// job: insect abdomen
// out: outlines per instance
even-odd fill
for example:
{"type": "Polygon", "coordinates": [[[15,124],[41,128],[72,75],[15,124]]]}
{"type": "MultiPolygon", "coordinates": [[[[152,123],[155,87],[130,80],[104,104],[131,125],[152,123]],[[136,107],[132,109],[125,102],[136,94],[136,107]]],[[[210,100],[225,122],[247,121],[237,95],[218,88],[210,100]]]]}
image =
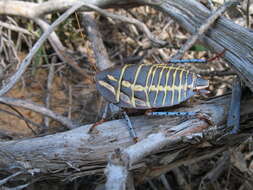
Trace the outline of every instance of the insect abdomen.
{"type": "Polygon", "coordinates": [[[106,70],[99,73],[96,77],[97,87],[101,94],[109,101],[121,107],[134,108],[139,109],[143,109],[161,107],[166,107],[178,104],[195,94],[193,91],[194,85],[194,79],[195,75],[181,68],[177,67],[168,66],[167,64],[141,64],[139,65],[124,65],[124,66],[106,70]]]}

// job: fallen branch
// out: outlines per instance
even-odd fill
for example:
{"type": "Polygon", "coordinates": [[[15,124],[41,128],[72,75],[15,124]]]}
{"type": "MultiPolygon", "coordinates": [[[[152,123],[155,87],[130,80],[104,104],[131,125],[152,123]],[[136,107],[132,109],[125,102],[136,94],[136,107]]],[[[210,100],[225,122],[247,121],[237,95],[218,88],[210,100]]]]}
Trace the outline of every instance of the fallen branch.
{"type": "MultiPolygon", "coordinates": [[[[253,91],[253,56],[251,53],[253,50],[253,33],[247,29],[243,27],[236,24],[230,20],[224,17],[220,17],[212,28],[211,28],[198,39],[214,52],[219,53],[225,49],[226,51],[223,56],[223,57],[228,63],[236,72],[249,88],[253,91]]],[[[211,13],[209,10],[200,3],[194,0],[163,0],[160,4],[154,3],[155,4],[150,3],[150,5],[157,9],[161,10],[166,13],[178,22],[180,26],[192,34],[194,34],[197,28],[198,28],[203,24],[203,20],[207,19],[211,13]]]]}
{"type": "MultiPolygon", "coordinates": [[[[99,133],[91,134],[88,133],[90,125],[83,126],[66,132],[36,138],[2,142],[0,144],[0,168],[6,172],[12,173],[11,167],[15,166],[27,170],[32,170],[37,172],[35,177],[44,177],[49,178],[53,177],[64,178],[68,180],[87,175],[102,174],[106,165],[108,155],[119,149],[122,154],[123,161],[128,164],[127,168],[133,171],[145,171],[140,169],[147,168],[147,162],[155,164],[148,167],[161,169],[150,172],[142,173],[140,180],[144,180],[146,177],[160,174],[183,164],[195,162],[197,160],[205,159],[220,152],[224,151],[229,143],[225,140],[221,141],[225,144],[223,147],[212,147],[198,151],[198,154],[190,154],[196,152],[196,146],[190,148],[193,143],[198,143],[205,142],[207,136],[205,135],[210,126],[203,120],[193,118],[186,121],[182,118],[154,117],[140,116],[131,118],[134,127],[140,140],[137,144],[133,144],[132,140],[129,136],[125,120],[116,120],[104,123],[96,127],[99,133]],[[158,161],[152,162],[153,157],[147,159],[149,155],[162,152],[155,157],[158,161]],[[183,160],[177,160],[177,155],[180,158],[181,153],[185,155],[183,160]],[[173,155],[175,159],[167,158],[173,155]],[[167,149],[162,149],[165,145],[167,149]]],[[[218,126],[220,126],[225,123],[230,97],[229,96],[221,98],[217,98],[208,102],[188,108],[184,106],[176,111],[198,111],[210,115],[212,121],[218,126]]],[[[242,110],[241,114],[245,116],[253,112],[252,101],[247,101],[242,104],[242,110]]],[[[237,142],[232,137],[232,142],[237,142]]]]}
{"type": "Polygon", "coordinates": [[[185,53],[187,51],[191,48],[200,37],[200,36],[204,34],[218,18],[229,8],[236,3],[238,3],[238,1],[230,1],[226,3],[225,3],[210,15],[207,20],[205,20],[203,24],[199,27],[195,34],[190,37],[184,45],[178,51],[172,58],[173,59],[181,59],[185,53]]]}
{"type": "Polygon", "coordinates": [[[103,70],[111,67],[114,65],[110,60],[103,42],[102,36],[99,30],[95,20],[93,19],[91,15],[83,13],[82,14],[82,24],[85,29],[86,29],[89,39],[91,42],[92,46],[96,61],[96,66],[99,70],[103,70]]]}
{"type": "MultiPolygon", "coordinates": [[[[132,145],[125,127],[124,120],[108,122],[98,127],[99,134],[87,134],[87,126],[67,132],[38,138],[16,141],[4,142],[0,144],[0,168],[12,174],[11,165],[16,165],[20,168],[36,171],[36,177],[45,176],[72,179],[82,176],[102,173],[106,164],[107,155],[115,152],[115,147],[120,148],[120,155],[117,157],[123,162],[114,164],[114,158],[111,159],[110,165],[108,165],[108,177],[114,181],[116,176],[111,175],[115,169],[116,165],[120,167],[120,171],[123,180],[119,188],[124,186],[127,175],[124,174],[128,169],[134,171],[142,168],[155,169],[151,173],[143,172],[140,181],[147,177],[153,177],[159,175],[183,164],[189,164],[209,157],[226,150],[226,145],[220,148],[209,146],[213,149],[208,152],[204,150],[198,155],[192,155],[185,150],[192,147],[183,140],[193,143],[195,138],[205,140],[204,130],[208,130],[209,126],[205,121],[197,119],[190,119],[184,122],[181,118],[173,119],[162,119],[152,118],[152,120],[144,116],[133,118],[134,126],[138,127],[137,132],[141,142],[132,145]],[[147,161],[148,157],[157,153],[161,153],[156,155],[162,162],[151,162],[158,164],[151,167],[147,161]],[[183,152],[186,158],[180,160],[175,163],[177,156],[183,152]],[[176,154],[175,158],[166,159],[172,153],[176,154]],[[173,149],[167,148],[169,146],[174,146],[173,149]],[[161,151],[161,148],[167,147],[161,151]],[[178,149],[175,153],[175,147],[178,149]]],[[[202,35],[200,39],[216,52],[220,52],[224,49],[228,49],[224,56],[250,88],[253,89],[253,67],[252,65],[253,57],[251,53],[253,48],[252,41],[253,37],[251,32],[235,24],[224,18],[220,18],[216,24],[207,32],[202,35]]],[[[177,20],[187,30],[192,33],[210,16],[211,12],[197,2],[192,0],[184,0],[178,1],[174,0],[154,1],[143,1],[144,4],[155,2],[157,3],[151,5],[158,9],[161,9],[177,20]]],[[[220,128],[225,122],[229,97],[226,98],[208,102],[202,105],[195,105],[193,109],[210,115],[213,122],[220,128]]],[[[46,10],[44,5],[40,8],[36,15],[46,14],[56,10],[65,9],[74,1],[70,1],[65,4],[57,5],[46,10]]],[[[103,8],[111,5],[112,1],[94,1],[93,4],[97,3],[103,8]]],[[[252,108],[244,106],[243,109],[248,113],[252,112],[252,108]]],[[[115,6],[121,6],[123,1],[119,1],[115,6]]],[[[45,5],[52,4],[53,1],[47,1],[45,5]]],[[[96,11],[102,11],[94,5],[96,11]]],[[[8,10],[8,1],[6,7],[4,11],[8,10]]],[[[181,108],[185,111],[190,110],[186,108],[181,108]]],[[[0,1],[0,14],[2,10],[0,1]]]]}

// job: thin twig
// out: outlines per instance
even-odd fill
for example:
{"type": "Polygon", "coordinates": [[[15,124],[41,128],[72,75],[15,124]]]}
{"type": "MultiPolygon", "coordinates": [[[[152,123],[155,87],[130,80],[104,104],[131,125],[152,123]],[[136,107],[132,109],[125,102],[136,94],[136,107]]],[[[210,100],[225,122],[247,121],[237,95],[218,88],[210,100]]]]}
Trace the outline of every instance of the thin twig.
{"type": "Polygon", "coordinates": [[[3,186],[3,189],[1,190],[21,190],[25,188],[31,184],[29,183],[25,183],[27,184],[20,185],[15,187],[9,188],[3,186]]]}
{"type": "Polygon", "coordinates": [[[55,120],[61,123],[65,126],[70,129],[76,128],[78,126],[72,122],[72,121],[67,118],[56,113],[51,110],[48,109],[44,107],[39,105],[32,102],[27,101],[19,99],[11,98],[2,96],[1,98],[0,96],[0,102],[7,104],[24,108],[31,110],[38,113],[42,114],[55,120]]]}
{"type": "MultiPolygon", "coordinates": [[[[24,120],[28,128],[36,135],[37,133],[38,132],[34,131],[32,127],[30,127],[29,123],[33,123],[26,120],[29,120],[27,119],[23,116],[21,112],[12,106],[4,103],[2,103],[2,104],[7,106],[11,109],[17,113],[17,114],[14,114],[14,113],[3,110],[2,111],[10,114],[11,115],[15,115],[15,116],[17,115],[17,117],[24,120]]],[[[34,125],[37,127],[41,128],[41,126],[39,125],[34,125]]]]}
{"type": "Polygon", "coordinates": [[[19,171],[1,180],[0,181],[0,186],[4,185],[6,183],[11,179],[23,173],[23,171],[19,171]]]}
{"type": "MultiPolygon", "coordinates": [[[[54,64],[56,60],[56,57],[53,57],[52,60],[52,62],[49,67],[49,71],[47,83],[46,92],[45,105],[47,109],[50,109],[51,93],[53,80],[54,78],[54,64]]],[[[49,123],[50,121],[48,117],[44,117],[44,122],[45,128],[49,128],[49,123]]]]}
{"type": "Polygon", "coordinates": [[[106,17],[109,17],[116,20],[127,23],[132,24],[136,26],[142,31],[146,34],[147,38],[152,42],[154,46],[159,47],[164,47],[167,43],[167,42],[157,39],[150,31],[146,25],[138,20],[134,18],[131,18],[120,15],[118,15],[111,13],[96,6],[91,4],[86,4],[85,6],[97,12],[106,17]]]}
{"type": "Polygon", "coordinates": [[[83,13],[81,14],[82,18],[82,23],[83,27],[85,27],[88,34],[89,39],[91,42],[92,46],[96,61],[96,68],[100,69],[98,70],[103,70],[111,67],[114,65],[110,60],[103,42],[102,36],[99,30],[96,22],[95,19],[92,18],[92,16],[86,13],[83,13]]]}
{"type": "MultiPolygon", "coordinates": [[[[59,38],[55,32],[52,32],[48,38],[50,43],[60,59],[65,63],[67,64],[80,74],[85,77],[90,76],[88,75],[94,74],[80,67],[79,66],[75,59],[67,53],[67,49],[68,48],[64,47],[59,38]]],[[[45,31],[47,31],[50,26],[50,25],[41,19],[37,19],[36,17],[35,22],[45,31]]]]}
{"type": "MultiPolygon", "coordinates": [[[[9,3],[4,4],[2,5],[0,1],[0,14],[3,13],[7,14],[7,13],[15,15],[17,15],[17,14],[31,18],[37,18],[41,15],[52,12],[54,12],[54,10],[62,10],[67,8],[68,7],[73,5],[73,1],[66,1],[62,0],[62,1],[59,0],[54,3],[50,1],[43,3],[22,3],[18,1],[14,1],[13,4],[9,3]],[[14,4],[17,4],[21,10],[17,13],[17,11],[13,11],[14,4]],[[25,7],[30,7],[30,9],[26,10],[28,9],[25,7]],[[26,11],[22,10],[23,7],[26,11]],[[33,9],[37,9],[34,12],[33,9]]],[[[107,17],[110,17],[114,19],[120,20],[120,21],[136,25],[138,28],[144,32],[152,43],[156,46],[163,46],[167,44],[167,43],[161,40],[156,39],[153,35],[145,25],[145,24],[133,18],[129,18],[122,16],[113,14],[101,9],[96,6],[89,3],[85,3],[83,0],[82,5],[87,9],[94,10],[107,17]]],[[[102,6],[107,3],[106,2],[97,2],[96,5],[98,5],[102,6]]],[[[122,1],[121,4],[126,4],[131,5],[131,3],[127,1],[122,1]]],[[[137,1],[132,5],[139,4],[140,6],[140,2],[137,1]]],[[[80,3],[82,1],[76,1],[77,3],[79,2],[80,3]]],[[[109,5],[111,3],[109,2],[108,2],[109,5]]]]}
{"type": "Polygon", "coordinates": [[[247,0],[246,13],[246,24],[249,29],[250,27],[250,17],[251,19],[250,14],[250,7],[251,3],[250,0],[247,0]]]}
{"type": "Polygon", "coordinates": [[[27,118],[22,115],[21,113],[17,112],[19,114],[16,114],[12,112],[6,110],[0,109],[0,112],[2,112],[6,113],[10,115],[12,115],[20,119],[24,120],[28,128],[32,131],[34,135],[37,135],[37,133],[29,124],[29,123],[35,126],[40,129],[44,128],[43,127],[42,125],[38,124],[27,118]]]}
{"type": "Polygon", "coordinates": [[[204,187],[208,185],[207,184],[214,182],[219,178],[224,171],[229,165],[229,153],[230,152],[226,151],[222,154],[224,155],[218,160],[217,165],[202,178],[200,183],[199,186],[199,190],[204,189],[206,188],[204,187]]]}
{"type": "Polygon", "coordinates": [[[57,26],[65,20],[74,12],[82,6],[83,4],[79,2],[74,5],[63,14],[49,27],[47,31],[43,33],[43,34],[40,38],[35,44],[29,53],[23,61],[19,66],[18,70],[15,73],[15,74],[10,77],[7,83],[7,84],[4,85],[0,91],[0,96],[2,96],[8,92],[18,81],[26,70],[27,68],[30,64],[33,57],[37,52],[42,45],[46,40],[50,34],[57,26]]]}
{"type": "Polygon", "coordinates": [[[230,7],[239,2],[236,0],[232,0],[234,1],[230,1],[226,3],[225,3],[220,7],[213,13],[207,19],[197,30],[195,34],[191,36],[183,46],[178,51],[173,57],[172,55],[172,59],[181,59],[185,53],[187,51],[188,51],[199,38],[201,35],[205,33],[216,20],[217,19],[230,7]]]}
{"type": "Polygon", "coordinates": [[[71,121],[72,107],[73,102],[72,99],[73,95],[72,94],[72,87],[73,86],[69,85],[69,90],[68,92],[69,100],[68,113],[68,117],[71,121]]]}
{"type": "Polygon", "coordinates": [[[14,31],[23,33],[29,35],[33,36],[35,34],[33,34],[27,30],[18,26],[12,25],[14,24],[5,23],[1,21],[0,20],[0,25],[1,27],[5,27],[6,28],[14,31]]]}

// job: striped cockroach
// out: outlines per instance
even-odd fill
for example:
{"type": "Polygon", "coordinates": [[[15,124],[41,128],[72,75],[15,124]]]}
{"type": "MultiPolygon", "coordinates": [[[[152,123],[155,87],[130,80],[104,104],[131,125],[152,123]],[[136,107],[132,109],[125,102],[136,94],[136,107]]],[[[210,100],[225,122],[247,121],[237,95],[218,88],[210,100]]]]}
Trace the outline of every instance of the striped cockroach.
{"type": "Polygon", "coordinates": [[[168,107],[179,104],[206,88],[207,88],[209,84],[208,80],[203,79],[196,74],[180,67],[170,66],[167,64],[140,64],[136,65],[126,65],[104,70],[97,74],[95,79],[98,90],[105,99],[114,104],[120,107],[126,108],[145,109],[168,107]]]}

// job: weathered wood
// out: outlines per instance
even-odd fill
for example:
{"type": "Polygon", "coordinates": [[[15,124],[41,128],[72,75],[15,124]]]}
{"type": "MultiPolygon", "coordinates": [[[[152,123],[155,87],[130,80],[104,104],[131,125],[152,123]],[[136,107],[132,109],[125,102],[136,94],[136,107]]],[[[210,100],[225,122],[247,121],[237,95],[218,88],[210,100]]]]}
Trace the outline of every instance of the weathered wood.
{"type": "MultiPolygon", "coordinates": [[[[117,148],[124,149],[134,144],[129,136],[125,120],[114,120],[103,124],[97,127],[98,133],[92,134],[87,133],[90,125],[83,126],[72,130],[42,137],[3,142],[0,143],[0,167],[2,171],[13,173],[22,168],[35,173],[39,176],[44,175],[49,178],[53,175],[58,177],[71,179],[79,176],[90,175],[98,173],[103,173],[105,165],[107,164],[107,156],[117,148]]],[[[209,128],[205,121],[194,118],[185,121],[185,118],[176,118],[138,116],[131,118],[141,143],[144,138],[153,138],[149,134],[158,135],[164,132],[167,134],[167,139],[172,138],[170,142],[165,139],[167,144],[171,145],[180,142],[175,153],[175,147],[162,150],[166,154],[162,154],[159,160],[164,160],[167,154],[176,155],[187,147],[191,146],[187,143],[182,145],[181,138],[187,136],[190,138],[196,137],[203,138],[203,131],[209,128]]],[[[221,125],[225,123],[226,119],[230,96],[220,98],[198,105],[191,107],[182,107],[176,111],[198,110],[211,116],[212,121],[217,125],[221,125]]],[[[140,162],[137,163],[133,160],[138,160],[140,155],[149,156],[150,152],[143,153],[140,145],[137,144],[131,147],[137,147],[136,151],[140,153],[136,155],[132,149],[125,149],[132,161],[130,169],[144,168],[145,164],[140,162]]],[[[243,104],[242,114],[253,113],[253,108],[249,105],[252,101],[243,104]]]]}
{"type": "MultiPolygon", "coordinates": [[[[235,23],[228,19],[222,17],[203,35],[200,39],[204,44],[214,52],[221,53],[224,49],[226,50],[224,57],[235,71],[237,72],[249,88],[253,91],[253,57],[252,53],[253,47],[253,34],[250,30],[235,23]]],[[[200,3],[194,0],[163,0],[159,1],[155,0],[119,0],[121,1],[109,0],[106,1],[102,0],[84,1],[82,2],[88,3],[103,8],[115,7],[120,8],[131,7],[143,5],[150,5],[157,9],[161,10],[177,21],[184,29],[193,34],[210,15],[210,11],[200,3]]],[[[53,1],[48,1],[41,3],[33,3],[21,1],[6,1],[0,2],[0,14],[6,14],[26,17],[31,19],[39,17],[52,12],[65,10],[77,2],[77,0],[65,1],[67,0],[57,0],[53,1]]],[[[81,9],[87,12],[87,8],[81,9]]]]}
{"type": "Polygon", "coordinates": [[[92,43],[92,46],[93,50],[96,60],[96,67],[100,70],[104,70],[113,66],[114,65],[110,60],[103,42],[102,36],[99,30],[96,22],[94,18],[90,15],[86,13],[82,13],[82,24],[85,29],[86,27],[86,31],[88,35],[89,39],[92,43]]]}
{"type": "MultiPolygon", "coordinates": [[[[197,154],[192,154],[189,150],[194,150],[198,148],[191,149],[191,145],[182,141],[186,136],[188,141],[192,142],[192,138],[196,137],[203,138],[203,130],[210,128],[205,121],[197,119],[189,119],[186,121],[181,118],[158,118],[142,116],[132,118],[134,126],[141,141],[134,146],[126,128],[126,124],[124,120],[111,121],[103,124],[97,127],[98,133],[92,134],[88,134],[88,125],[67,132],[30,139],[4,142],[0,142],[0,171],[11,173],[15,173],[20,170],[24,169],[30,173],[34,173],[36,177],[46,176],[47,178],[54,177],[71,179],[81,176],[103,173],[107,160],[107,156],[113,152],[116,148],[124,149],[124,153],[129,157],[131,170],[142,169],[140,180],[142,180],[147,176],[156,176],[178,166],[185,164],[190,164],[199,160],[204,159],[225,150],[225,146],[217,148],[210,145],[209,149],[205,148],[197,154]],[[161,147],[167,145],[166,149],[157,150],[151,153],[144,145],[152,148],[152,142],[161,143],[161,147]],[[156,169],[149,173],[144,169],[151,165],[156,169]],[[158,152],[160,152],[152,158],[152,163],[147,157],[152,154],[153,155],[158,152]],[[183,159],[179,160],[175,159],[183,153],[183,159]],[[148,145],[147,141],[151,141],[148,145]]],[[[211,49],[219,53],[226,49],[224,57],[237,72],[247,85],[253,90],[253,68],[252,64],[253,34],[246,29],[225,18],[220,18],[213,28],[208,31],[200,40],[211,49]]],[[[181,26],[191,33],[193,33],[211,13],[206,8],[196,1],[190,0],[164,0],[151,5],[169,14],[173,18],[178,21],[181,26]]],[[[7,6],[11,1],[0,3],[0,14],[11,14],[25,16],[29,18],[41,16],[48,13],[65,9],[72,6],[75,1],[55,1],[54,7],[50,7],[53,1],[48,1],[42,5],[34,3],[29,3],[29,6],[25,6],[26,2],[21,1],[15,5],[16,9],[7,6]],[[17,7],[22,4],[22,12],[17,11],[17,7]],[[66,2],[61,4],[56,2],[66,2]]],[[[218,99],[188,108],[181,108],[181,111],[193,110],[200,110],[204,113],[210,114],[212,121],[219,126],[225,124],[229,100],[229,96],[218,99]]],[[[94,1],[89,2],[101,7],[106,7],[111,6],[120,7],[134,1],[94,1]]],[[[252,103],[252,99],[242,105],[242,115],[253,112],[252,103]]],[[[142,3],[145,4],[152,2],[143,0],[142,3]]],[[[19,177],[27,177],[24,174],[19,177]]]]}
{"type": "MultiPolygon", "coordinates": [[[[221,52],[225,49],[226,51],[223,57],[227,60],[230,65],[237,73],[240,77],[253,92],[253,57],[252,53],[253,49],[253,33],[249,30],[241,26],[226,18],[221,17],[200,39],[205,45],[213,51],[217,53],[221,52]]],[[[159,4],[157,3],[153,4],[154,7],[166,13],[178,22],[184,29],[193,34],[208,17],[210,13],[210,11],[200,3],[194,0],[164,0],[159,4]]]]}

